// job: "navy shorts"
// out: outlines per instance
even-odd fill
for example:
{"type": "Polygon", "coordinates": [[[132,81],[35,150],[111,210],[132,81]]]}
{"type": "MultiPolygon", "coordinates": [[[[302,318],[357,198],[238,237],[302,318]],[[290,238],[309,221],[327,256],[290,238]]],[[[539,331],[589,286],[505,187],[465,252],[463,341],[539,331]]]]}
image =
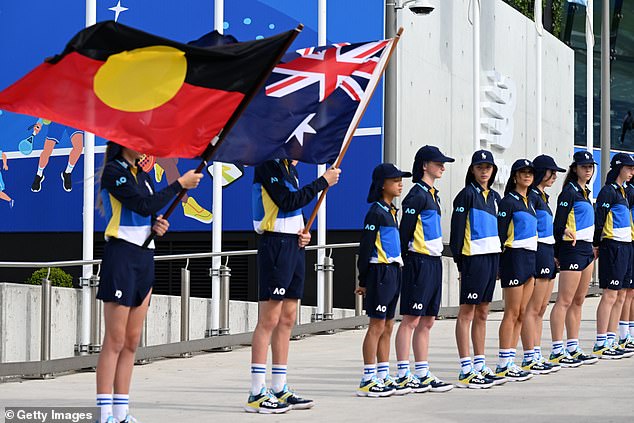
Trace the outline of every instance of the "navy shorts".
{"type": "MultiPolygon", "coordinates": [[[[630,242],[622,242],[605,239],[601,243],[599,249],[599,285],[601,289],[621,290],[625,285],[625,279],[632,261],[632,246],[630,242]]],[[[626,284],[629,286],[629,282],[626,284]]]]}
{"type": "Polygon", "coordinates": [[[364,300],[366,313],[370,318],[385,319],[394,319],[396,307],[398,301],[401,282],[401,270],[399,264],[370,264],[368,270],[366,281],[366,295],[364,300]]]}
{"type": "Polygon", "coordinates": [[[461,271],[460,298],[460,304],[473,304],[488,303],[492,301],[494,291],[498,272],[500,255],[496,253],[490,254],[470,256],[462,256],[461,271]]]}
{"type": "Polygon", "coordinates": [[[559,248],[558,257],[560,264],[560,271],[582,271],[594,261],[594,256],[592,243],[585,241],[577,241],[575,246],[573,247],[571,242],[567,241],[562,243],[559,248]]]}
{"type": "Polygon", "coordinates": [[[623,288],[630,289],[634,289],[634,282],[632,279],[634,263],[634,242],[632,245],[630,263],[628,267],[628,271],[627,271],[623,285],[623,288]]]}
{"type": "Polygon", "coordinates": [[[46,138],[55,141],[56,144],[59,144],[66,133],[71,139],[76,133],[82,133],[84,132],[77,129],[54,122],[51,122],[49,126],[46,138]]]}
{"type": "Polygon", "coordinates": [[[400,311],[402,315],[423,316],[437,316],[439,312],[442,292],[442,266],[441,257],[408,252],[404,260],[404,266],[402,272],[402,283],[401,292],[400,311]]]}
{"type": "Polygon", "coordinates": [[[275,300],[279,301],[286,298],[293,299],[299,299],[303,298],[305,270],[305,250],[298,247],[298,236],[293,234],[285,234],[269,232],[265,232],[261,237],[259,242],[257,260],[258,269],[259,301],[275,300]]]}
{"type": "Polygon", "coordinates": [[[500,279],[502,288],[511,288],[521,286],[534,276],[536,264],[536,251],[529,250],[522,248],[506,248],[500,258],[500,279]]]}
{"type": "Polygon", "coordinates": [[[141,305],[154,285],[155,276],[154,269],[154,250],[145,248],[116,238],[110,238],[104,247],[100,281],[98,289],[97,298],[106,302],[113,302],[130,307],[137,307],[141,305]]]}
{"type": "Polygon", "coordinates": [[[550,280],[555,279],[557,273],[557,269],[555,261],[554,248],[553,244],[538,243],[535,259],[536,263],[535,271],[534,275],[536,279],[548,279],[550,280]]]}

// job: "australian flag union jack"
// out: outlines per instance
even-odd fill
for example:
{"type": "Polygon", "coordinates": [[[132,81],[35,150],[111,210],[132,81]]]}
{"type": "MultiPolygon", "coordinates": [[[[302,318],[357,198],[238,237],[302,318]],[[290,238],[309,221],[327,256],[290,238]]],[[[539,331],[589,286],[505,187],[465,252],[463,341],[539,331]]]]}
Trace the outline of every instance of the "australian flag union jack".
{"type": "Polygon", "coordinates": [[[274,158],[296,159],[308,163],[333,163],[338,156],[354,115],[366,95],[366,89],[371,79],[380,77],[377,67],[381,57],[388,47],[391,40],[353,44],[345,43],[301,49],[286,55],[280,64],[274,69],[265,86],[255,97],[214,155],[213,160],[238,164],[255,165],[274,158]]]}

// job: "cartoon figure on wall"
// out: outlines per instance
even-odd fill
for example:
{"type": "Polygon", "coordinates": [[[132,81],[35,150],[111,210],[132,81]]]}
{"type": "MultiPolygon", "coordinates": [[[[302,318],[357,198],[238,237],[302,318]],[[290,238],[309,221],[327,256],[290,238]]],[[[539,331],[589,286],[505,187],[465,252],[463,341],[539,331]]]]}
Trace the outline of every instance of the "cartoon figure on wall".
{"type": "Polygon", "coordinates": [[[75,165],[81,155],[83,150],[84,132],[67,126],[45,120],[39,119],[33,126],[33,136],[37,135],[41,130],[44,125],[48,125],[48,132],[44,143],[44,147],[39,157],[38,168],[31,187],[31,192],[39,192],[42,187],[42,183],[45,179],[44,171],[55,147],[62,139],[65,135],[69,136],[72,145],[66,169],[60,173],[63,189],[67,192],[72,192],[72,182],[71,175],[75,165]]]}

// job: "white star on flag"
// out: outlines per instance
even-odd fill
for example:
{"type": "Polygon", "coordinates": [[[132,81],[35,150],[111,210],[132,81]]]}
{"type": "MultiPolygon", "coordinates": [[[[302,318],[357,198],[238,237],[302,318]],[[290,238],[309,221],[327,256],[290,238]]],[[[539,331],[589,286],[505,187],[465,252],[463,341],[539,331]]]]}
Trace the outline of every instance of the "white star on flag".
{"type": "Polygon", "coordinates": [[[115,22],[117,22],[120,14],[125,11],[129,10],[128,8],[121,6],[121,1],[119,0],[118,1],[117,5],[110,8],[108,10],[115,12],[115,22]]]}
{"type": "Polygon", "coordinates": [[[285,143],[289,143],[293,138],[296,138],[300,145],[303,146],[304,140],[304,134],[316,134],[316,131],[309,123],[317,113],[311,113],[302,121],[289,137],[285,143]]]}

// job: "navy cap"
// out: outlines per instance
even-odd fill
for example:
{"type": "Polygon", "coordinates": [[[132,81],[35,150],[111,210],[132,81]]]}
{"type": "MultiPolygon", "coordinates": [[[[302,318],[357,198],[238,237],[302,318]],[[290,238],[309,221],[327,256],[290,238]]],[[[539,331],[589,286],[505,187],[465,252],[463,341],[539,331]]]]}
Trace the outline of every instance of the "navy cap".
{"type": "Polygon", "coordinates": [[[420,161],[425,162],[429,161],[446,163],[444,162],[455,162],[455,159],[444,155],[436,146],[426,145],[418,150],[415,157],[415,161],[420,161]]]}
{"type": "Polygon", "coordinates": [[[535,168],[533,164],[530,160],[526,159],[517,159],[513,164],[511,168],[511,172],[515,172],[521,169],[528,168],[533,169],[535,168]]]}
{"type": "Polygon", "coordinates": [[[540,155],[533,160],[533,164],[536,169],[543,170],[552,170],[558,172],[565,172],[566,170],[558,166],[557,165],[552,157],[547,155],[540,155]]]}
{"type": "Polygon", "coordinates": [[[634,166],[634,160],[629,154],[623,153],[616,153],[611,160],[610,167],[613,168],[625,166],[634,166]]]}
{"type": "Polygon", "coordinates": [[[493,155],[490,151],[486,150],[477,150],[472,156],[471,166],[475,165],[485,163],[491,164],[495,166],[493,155]]]}
{"type": "Polygon", "coordinates": [[[579,151],[573,154],[573,164],[578,165],[585,165],[590,164],[597,165],[597,164],[594,160],[592,154],[586,151],[579,151]]]}
{"type": "Polygon", "coordinates": [[[381,193],[383,189],[383,184],[386,179],[408,177],[413,175],[409,172],[403,172],[390,163],[382,163],[375,167],[372,173],[372,181],[367,198],[367,202],[370,203],[377,201],[381,198],[381,193]]]}

